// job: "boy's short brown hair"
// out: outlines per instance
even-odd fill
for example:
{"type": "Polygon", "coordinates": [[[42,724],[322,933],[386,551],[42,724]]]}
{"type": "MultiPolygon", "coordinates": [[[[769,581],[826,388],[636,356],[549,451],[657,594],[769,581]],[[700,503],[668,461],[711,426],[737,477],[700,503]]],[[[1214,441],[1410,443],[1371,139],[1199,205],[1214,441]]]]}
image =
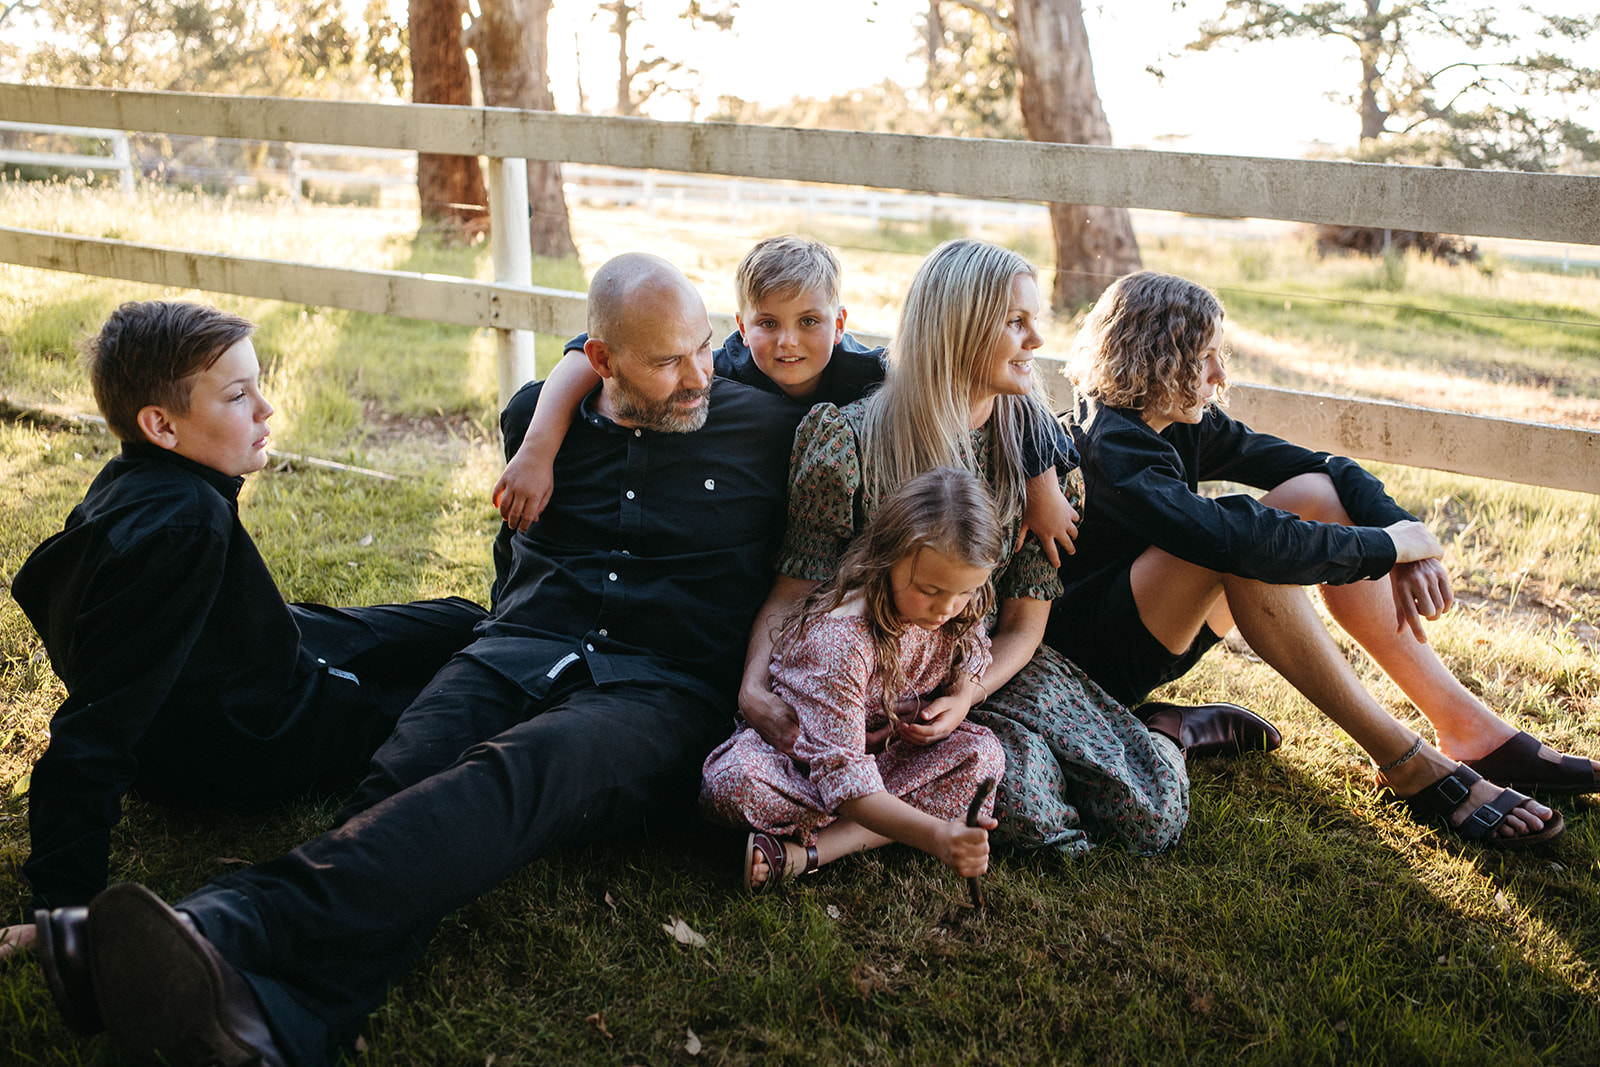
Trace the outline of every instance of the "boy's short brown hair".
{"type": "Polygon", "coordinates": [[[253,322],[206,305],[175,301],[126,302],[110,315],[97,334],[82,345],[94,398],[112,433],[124,442],[145,440],[136,420],[140,409],[153,404],[181,415],[189,411],[191,377],[208,369],[226,350],[255,331],[253,322]]]}
{"type": "Polygon", "coordinates": [[[807,291],[818,290],[825,294],[830,305],[837,306],[839,302],[841,268],[835,254],[823,243],[792,233],[762,240],[749,250],[738,265],[736,276],[738,307],[741,314],[755,306],[756,302],[769,296],[791,298],[807,291]]]}

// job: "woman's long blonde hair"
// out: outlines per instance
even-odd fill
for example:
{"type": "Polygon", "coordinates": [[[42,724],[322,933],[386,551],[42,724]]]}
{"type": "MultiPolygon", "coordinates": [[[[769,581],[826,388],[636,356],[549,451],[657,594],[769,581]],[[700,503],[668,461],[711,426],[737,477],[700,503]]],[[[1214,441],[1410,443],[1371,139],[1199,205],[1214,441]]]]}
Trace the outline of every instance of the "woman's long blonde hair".
{"type": "MultiPolygon", "coordinates": [[[[926,258],[909,286],[889,353],[889,369],[883,387],[868,400],[860,441],[863,501],[867,514],[893,490],[921,472],[942,466],[979,470],[969,435],[970,398],[1005,328],[1013,278],[1020,274],[1036,278],[1036,270],[1022,256],[996,244],[961,238],[941,244],[926,258]]],[[[1026,474],[1022,460],[1024,437],[1030,424],[1029,396],[998,396],[989,422],[995,461],[987,472],[990,490],[1003,525],[1009,525],[1021,508],[1026,474]]]]}
{"type": "MultiPolygon", "coordinates": [[[[975,567],[995,568],[1005,551],[1005,536],[988,491],[975,475],[963,469],[944,467],[922,472],[895,491],[849,544],[832,579],[815,589],[788,613],[777,638],[780,649],[802,638],[810,622],[830,612],[859,590],[882,684],[880,696],[891,721],[898,723],[894,705],[907,694],[908,683],[900,663],[898,643],[907,625],[895,610],[891,571],[901,559],[927,548],[975,567]]],[[[964,640],[994,604],[993,580],[986,580],[964,608],[941,627],[954,638],[956,650],[945,684],[957,677],[971,646],[964,640]]]]}

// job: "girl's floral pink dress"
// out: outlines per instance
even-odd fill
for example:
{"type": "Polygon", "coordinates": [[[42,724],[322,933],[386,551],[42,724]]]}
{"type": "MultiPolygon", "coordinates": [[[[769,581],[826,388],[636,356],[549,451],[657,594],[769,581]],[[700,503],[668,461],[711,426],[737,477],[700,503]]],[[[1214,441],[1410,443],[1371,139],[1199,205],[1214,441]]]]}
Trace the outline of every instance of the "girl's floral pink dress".
{"type": "MultiPolygon", "coordinates": [[[[771,664],[772,690],[796,712],[800,725],[793,759],[771,747],[751,728],[744,725],[707,757],[702,771],[701,807],[711,818],[813,843],[817,830],[834,820],[841,802],[885,790],[923,811],[943,819],[963,819],[977,786],[985,777],[1000,777],[1004,769],[1004,752],[990,730],[964,721],[948,738],[927,747],[896,740],[875,755],[866,751],[867,730],[889,721],[881,705],[881,684],[866,620],[856,615],[829,614],[811,620],[801,638],[775,649],[771,664]]],[[[931,694],[947,682],[957,645],[949,633],[908,626],[899,640],[900,661],[912,696],[931,694]]],[[[989,640],[981,625],[968,634],[964,673],[980,677],[990,664],[989,640]]],[[[985,814],[992,814],[994,794],[984,802],[985,814]]]]}

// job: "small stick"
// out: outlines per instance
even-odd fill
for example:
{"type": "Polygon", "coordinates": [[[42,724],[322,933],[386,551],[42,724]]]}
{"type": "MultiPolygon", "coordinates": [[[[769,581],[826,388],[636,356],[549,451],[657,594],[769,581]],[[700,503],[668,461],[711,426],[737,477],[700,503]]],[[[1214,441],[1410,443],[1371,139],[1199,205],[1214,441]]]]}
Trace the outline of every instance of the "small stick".
{"type": "MultiPolygon", "coordinates": [[[[980,783],[969,806],[966,821],[967,827],[976,827],[983,803],[997,784],[995,778],[989,777],[980,783]]],[[[967,879],[972,906],[980,911],[986,907],[979,876],[972,876],[967,879]]]]}

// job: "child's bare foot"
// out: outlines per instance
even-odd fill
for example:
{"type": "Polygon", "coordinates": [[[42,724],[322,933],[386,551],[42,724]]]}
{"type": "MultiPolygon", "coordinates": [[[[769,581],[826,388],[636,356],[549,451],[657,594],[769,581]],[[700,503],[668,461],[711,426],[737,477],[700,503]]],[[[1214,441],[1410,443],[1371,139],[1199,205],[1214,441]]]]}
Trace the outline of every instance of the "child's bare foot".
{"type": "Polygon", "coordinates": [[[786,876],[793,877],[815,871],[819,864],[815,846],[805,846],[759,831],[753,831],[748,835],[745,850],[744,887],[751,892],[766,892],[782,884],[786,876]]]}

